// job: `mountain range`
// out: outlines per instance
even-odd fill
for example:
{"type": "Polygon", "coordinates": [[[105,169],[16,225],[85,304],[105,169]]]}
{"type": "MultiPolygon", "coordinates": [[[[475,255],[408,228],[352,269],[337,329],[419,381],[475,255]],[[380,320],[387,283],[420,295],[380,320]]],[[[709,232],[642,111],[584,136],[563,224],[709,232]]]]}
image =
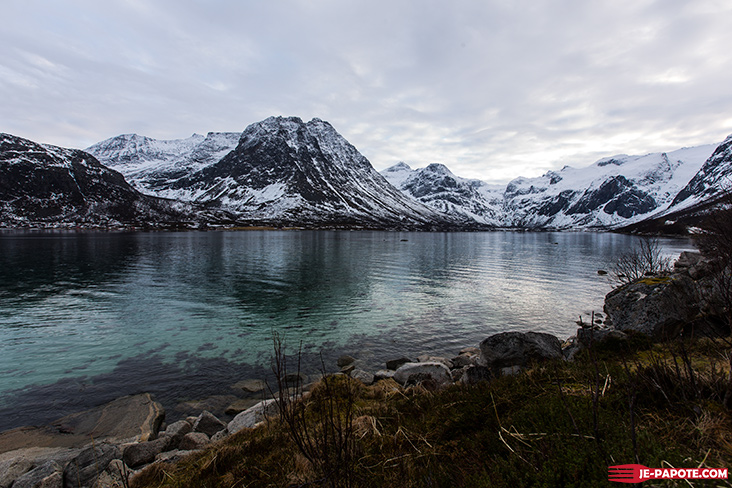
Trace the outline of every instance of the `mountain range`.
{"type": "Polygon", "coordinates": [[[134,134],[115,136],[81,151],[40,144],[6,134],[0,135],[0,223],[6,226],[78,222],[96,225],[143,223],[156,226],[185,222],[187,226],[217,225],[249,225],[430,230],[468,230],[502,228],[542,230],[613,229],[685,211],[722,195],[732,174],[732,135],[722,143],[638,156],[622,155],[604,158],[585,168],[566,167],[535,178],[517,178],[503,186],[457,176],[441,163],[415,170],[402,162],[380,172],[327,122],[316,118],[307,123],[296,117],[272,117],[248,126],[243,132],[195,134],[186,139],[162,141],[134,134]]]}

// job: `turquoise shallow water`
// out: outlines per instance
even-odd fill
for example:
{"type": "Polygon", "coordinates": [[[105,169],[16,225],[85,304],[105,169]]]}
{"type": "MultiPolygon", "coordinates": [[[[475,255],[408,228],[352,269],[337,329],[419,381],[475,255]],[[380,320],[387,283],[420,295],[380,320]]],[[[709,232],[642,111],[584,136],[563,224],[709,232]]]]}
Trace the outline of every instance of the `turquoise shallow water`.
{"type": "MultiPolygon", "coordinates": [[[[289,345],[303,344],[307,366],[315,369],[320,351],[329,362],[340,353],[352,353],[374,369],[395,355],[428,353],[453,354],[493,333],[508,330],[540,330],[566,338],[575,332],[578,315],[601,310],[604,296],[612,287],[607,278],[596,274],[636,243],[636,238],[624,235],[585,233],[417,233],[322,231],[254,231],[246,232],[134,233],[78,233],[7,232],[0,235],[0,429],[48,418],[127,393],[152,390],[165,401],[172,402],[213,394],[244,376],[265,375],[270,367],[273,331],[284,335],[289,345]]],[[[663,240],[664,251],[672,256],[693,247],[688,240],[663,240]]]]}

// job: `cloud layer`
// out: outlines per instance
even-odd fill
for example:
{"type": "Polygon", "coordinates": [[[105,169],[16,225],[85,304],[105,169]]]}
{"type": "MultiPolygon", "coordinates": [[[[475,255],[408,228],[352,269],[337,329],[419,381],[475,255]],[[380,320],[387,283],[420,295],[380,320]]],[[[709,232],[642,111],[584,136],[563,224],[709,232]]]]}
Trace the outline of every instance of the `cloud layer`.
{"type": "Polygon", "coordinates": [[[1,131],[66,147],[83,147],[121,133],[135,132],[157,138],[183,138],[194,132],[243,130],[248,124],[275,114],[327,119],[380,170],[402,159],[415,166],[441,161],[458,174],[502,183],[519,175],[534,176],[566,164],[581,166],[615,153],[642,153],[720,141],[732,131],[732,5],[725,1],[569,0],[414,1],[398,0],[280,0],[276,1],[192,0],[70,0],[63,2],[11,0],[4,7],[0,60],[1,131]]]}

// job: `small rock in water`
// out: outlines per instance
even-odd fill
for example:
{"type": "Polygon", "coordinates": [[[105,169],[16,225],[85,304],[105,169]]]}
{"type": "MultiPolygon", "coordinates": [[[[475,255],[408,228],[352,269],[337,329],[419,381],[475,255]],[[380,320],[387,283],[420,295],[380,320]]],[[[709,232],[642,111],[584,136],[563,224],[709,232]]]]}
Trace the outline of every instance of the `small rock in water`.
{"type": "Polygon", "coordinates": [[[349,355],[343,355],[338,358],[337,363],[338,368],[342,368],[355,362],[357,360],[356,359],[349,355]]]}
{"type": "Polygon", "coordinates": [[[608,274],[608,272],[604,270],[598,270],[597,273],[598,275],[603,276],[608,274]]]}
{"type": "Polygon", "coordinates": [[[243,390],[246,393],[256,393],[262,391],[266,388],[266,384],[264,381],[256,379],[247,379],[249,380],[244,380],[232,385],[232,389],[238,390],[239,389],[243,390]]]}
{"type": "Polygon", "coordinates": [[[355,370],[355,364],[351,363],[341,368],[340,372],[344,374],[349,375],[355,370]]]}

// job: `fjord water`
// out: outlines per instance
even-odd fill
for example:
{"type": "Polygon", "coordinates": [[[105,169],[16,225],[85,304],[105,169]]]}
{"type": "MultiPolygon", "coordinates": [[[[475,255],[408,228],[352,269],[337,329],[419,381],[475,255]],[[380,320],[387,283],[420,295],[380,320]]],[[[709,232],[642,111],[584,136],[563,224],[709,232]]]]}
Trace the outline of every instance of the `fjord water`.
{"type": "MultiPolygon", "coordinates": [[[[321,352],[329,369],[339,354],[348,353],[362,360],[367,368],[379,368],[387,358],[426,353],[452,355],[494,333],[509,330],[550,332],[563,339],[575,333],[578,316],[601,310],[604,296],[611,288],[611,281],[597,273],[637,243],[637,237],[597,233],[422,233],[323,231],[249,231],[241,232],[129,233],[74,233],[12,232],[0,234],[0,430],[45,421],[128,394],[150,391],[169,408],[179,402],[224,392],[237,380],[265,376],[270,368],[273,331],[283,335],[290,346],[303,344],[304,369],[316,370],[321,352]]],[[[689,240],[662,240],[664,252],[673,257],[693,247],[689,240]]]]}

